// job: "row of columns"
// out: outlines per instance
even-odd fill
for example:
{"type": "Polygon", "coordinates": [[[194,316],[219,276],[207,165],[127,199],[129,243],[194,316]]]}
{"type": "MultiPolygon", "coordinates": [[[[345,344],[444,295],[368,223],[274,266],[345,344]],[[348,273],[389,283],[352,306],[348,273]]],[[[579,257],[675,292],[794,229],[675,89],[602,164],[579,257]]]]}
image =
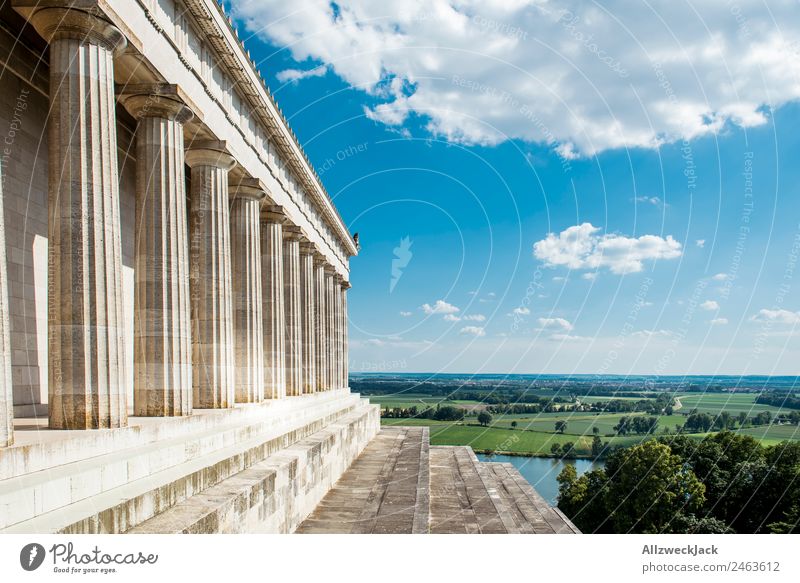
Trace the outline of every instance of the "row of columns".
{"type": "MultiPolygon", "coordinates": [[[[252,178],[230,182],[230,171],[237,164],[222,142],[196,142],[185,152],[183,126],[193,116],[172,85],[126,86],[119,99],[137,121],[135,309],[134,322],[134,413],[143,416],[178,416],[190,414],[193,408],[219,408],[346,387],[345,293],[348,286],[297,226],[292,225],[283,209],[270,203],[265,188],[252,178]],[[184,165],[190,166],[191,190],[187,210],[184,165]]],[[[96,16],[71,8],[46,8],[35,11],[30,21],[50,44],[51,119],[49,125],[49,418],[51,428],[76,429],[118,427],[126,424],[125,332],[123,323],[121,255],[113,55],[126,45],[121,31],[96,16]]],[[[0,446],[12,443],[10,369],[6,361],[0,363],[0,446]]],[[[0,259],[0,346],[4,360],[8,358],[8,312],[4,254],[0,259]]]]}

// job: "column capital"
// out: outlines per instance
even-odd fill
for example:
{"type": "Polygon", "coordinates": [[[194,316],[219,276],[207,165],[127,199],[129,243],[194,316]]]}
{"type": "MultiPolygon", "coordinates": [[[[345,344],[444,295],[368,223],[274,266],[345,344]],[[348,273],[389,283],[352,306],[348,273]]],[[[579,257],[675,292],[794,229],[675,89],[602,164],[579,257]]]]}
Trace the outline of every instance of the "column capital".
{"type": "Polygon", "coordinates": [[[266,205],[262,207],[260,219],[263,224],[263,222],[283,225],[288,221],[288,217],[284,207],[277,205],[266,205]]]}
{"type": "Polygon", "coordinates": [[[334,267],[328,263],[326,263],[324,267],[325,274],[332,277],[336,275],[336,272],[334,267]]]}
{"type": "Polygon", "coordinates": [[[301,254],[306,255],[314,255],[317,253],[317,249],[316,245],[304,237],[300,243],[300,250],[301,254]]]}
{"type": "Polygon", "coordinates": [[[343,278],[340,284],[343,290],[347,290],[351,288],[352,287],[351,283],[347,280],[343,278]]]}
{"type": "MultiPolygon", "coordinates": [[[[113,52],[120,52],[127,46],[127,39],[119,29],[105,19],[86,11],[73,8],[68,2],[63,2],[63,6],[54,6],[35,9],[27,18],[39,34],[49,43],[55,40],[71,39],[98,44],[113,52]]],[[[15,7],[24,9],[23,2],[15,2],[15,7]]]]}
{"type": "Polygon", "coordinates": [[[236,159],[229,153],[226,141],[220,141],[212,140],[210,141],[201,141],[193,142],[185,155],[185,163],[191,167],[200,166],[212,166],[227,170],[232,169],[236,164],[236,159]]]}
{"type": "Polygon", "coordinates": [[[283,229],[283,236],[285,240],[300,241],[304,238],[303,232],[301,228],[297,226],[293,225],[285,225],[283,229]]]}
{"type": "Polygon", "coordinates": [[[254,178],[243,178],[236,181],[229,181],[229,194],[230,198],[238,198],[259,201],[266,199],[269,191],[265,184],[261,180],[254,178]]]}
{"type": "Polygon", "coordinates": [[[188,106],[182,92],[176,84],[154,83],[152,84],[134,84],[124,86],[118,89],[118,93],[120,101],[130,114],[137,119],[152,117],[169,119],[181,123],[189,122],[194,115],[192,109],[188,106]]]}

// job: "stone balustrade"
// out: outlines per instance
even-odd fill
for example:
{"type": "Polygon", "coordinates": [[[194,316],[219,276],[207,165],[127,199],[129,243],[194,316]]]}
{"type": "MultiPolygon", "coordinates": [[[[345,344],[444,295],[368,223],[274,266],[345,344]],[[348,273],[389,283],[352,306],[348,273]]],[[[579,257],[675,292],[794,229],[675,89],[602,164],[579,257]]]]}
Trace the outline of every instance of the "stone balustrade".
{"type": "MultiPolygon", "coordinates": [[[[347,258],[358,250],[320,184],[309,179],[306,162],[294,159],[300,151],[282,117],[268,107],[251,111],[252,120],[237,119],[255,137],[282,136],[264,157],[253,157],[230,127],[231,119],[207,108],[208,91],[186,90],[175,82],[189,78],[153,63],[146,67],[150,48],[131,32],[133,24],[119,21],[127,6],[110,15],[104,3],[14,0],[13,6],[49,44],[48,227],[47,383],[49,426],[55,429],[116,428],[126,426],[130,394],[134,416],[188,416],[196,408],[225,408],[347,387],[347,258]],[[135,123],[135,249],[132,326],[126,326],[123,307],[125,281],[122,265],[117,100],[135,123]],[[125,347],[133,345],[133,371],[128,375],[125,347]],[[115,86],[116,66],[131,80],[115,86]],[[306,196],[309,183],[317,191],[306,196]]],[[[13,443],[13,429],[6,257],[1,255],[0,266],[0,448],[13,443]]],[[[238,65],[219,59],[224,78],[255,69],[232,48],[226,58],[240,61],[238,65]]],[[[195,0],[181,19],[182,27],[200,4],[217,11],[211,0],[195,0]]],[[[221,51],[230,31],[223,31],[207,50],[221,51]]],[[[5,249],[3,219],[0,211],[0,243],[5,249]]],[[[203,26],[216,26],[216,12],[203,26]]]]}

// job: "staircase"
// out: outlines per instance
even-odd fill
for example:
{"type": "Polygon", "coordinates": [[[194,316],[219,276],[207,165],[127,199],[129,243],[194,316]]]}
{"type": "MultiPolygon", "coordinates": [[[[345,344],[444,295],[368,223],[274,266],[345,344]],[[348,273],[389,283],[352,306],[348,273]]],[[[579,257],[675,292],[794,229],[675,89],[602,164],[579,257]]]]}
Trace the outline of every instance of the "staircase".
{"type": "Polygon", "coordinates": [[[554,534],[579,533],[578,529],[559,510],[548,505],[511,464],[489,463],[480,462],[470,447],[430,447],[428,427],[384,427],[310,515],[297,529],[297,533],[423,533],[500,534],[509,533],[554,534]]]}
{"type": "Polygon", "coordinates": [[[216,411],[198,411],[186,418],[131,418],[128,428],[91,431],[53,431],[34,426],[17,429],[17,445],[0,450],[0,533],[61,533],[192,532],[196,533],[271,532],[292,532],[313,509],[377,433],[380,424],[378,407],[343,389],[216,411]]]}

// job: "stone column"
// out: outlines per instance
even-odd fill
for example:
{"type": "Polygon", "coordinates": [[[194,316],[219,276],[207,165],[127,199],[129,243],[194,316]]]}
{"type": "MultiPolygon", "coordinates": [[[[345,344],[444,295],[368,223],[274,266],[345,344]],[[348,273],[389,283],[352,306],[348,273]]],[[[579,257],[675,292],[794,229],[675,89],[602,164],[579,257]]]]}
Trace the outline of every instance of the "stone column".
{"type": "Polygon", "coordinates": [[[343,378],[343,332],[342,309],[342,297],[341,290],[342,278],[338,274],[334,276],[334,287],[333,291],[334,303],[334,318],[335,335],[334,352],[335,356],[334,360],[335,387],[338,389],[344,387],[343,378]]]}
{"type": "Polygon", "coordinates": [[[234,359],[235,401],[246,403],[261,402],[264,397],[264,361],[260,221],[260,207],[266,191],[256,180],[244,180],[231,187],[231,233],[233,292],[234,359]]]}
{"type": "Polygon", "coordinates": [[[285,356],[285,343],[284,332],[285,322],[283,290],[283,224],[286,218],[282,208],[278,206],[268,206],[262,212],[261,221],[262,301],[264,361],[264,386],[265,398],[274,399],[286,397],[285,356]]]}
{"type": "Polygon", "coordinates": [[[347,281],[343,281],[341,291],[342,313],[343,322],[342,339],[342,344],[343,388],[349,388],[349,330],[349,326],[347,302],[347,291],[352,285],[347,281]]]}
{"type": "Polygon", "coordinates": [[[328,374],[327,331],[327,290],[324,255],[316,251],[314,259],[315,310],[314,333],[314,345],[316,361],[315,366],[317,391],[330,389],[328,374]]]}
{"type": "Polygon", "coordinates": [[[302,235],[300,228],[295,226],[285,226],[283,230],[284,237],[283,246],[284,295],[285,317],[285,339],[286,395],[291,396],[297,396],[302,394],[302,327],[301,304],[300,271],[300,242],[302,235]]]}
{"type": "Polygon", "coordinates": [[[0,447],[5,447],[13,444],[13,403],[10,336],[9,331],[10,323],[9,319],[8,284],[4,222],[4,208],[2,186],[2,177],[0,173],[0,447]]]}
{"type": "Polygon", "coordinates": [[[190,281],[191,299],[193,383],[193,407],[198,408],[227,408],[234,404],[233,325],[228,173],[235,164],[234,158],[227,152],[225,142],[196,142],[186,154],[186,162],[191,167],[190,226],[190,281]]]}
{"type": "Polygon", "coordinates": [[[304,394],[315,393],[317,388],[315,340],[316,304],[314,258],[315,245],[307,241],[300,241],[300,278],[301,300],[301,332],[302,354],[302,388],[304,394]]]}
{"type": "Polygon", "coordinates": [[[331,266],[326,265],[325,273],[326,289],[326,334],[327,356],[327,371],[328,385],[329,389],[337,389],[336,364],[336,303],[334,290],[336,285],[335,280],[335,274],[331,266]]]}
{"type": "Polygon", "coordinates": [[[136,246],[134,336],[134,414],[140,416],[178,416],[191,414],[192,386],[191,327],[189,297],[188,233],[185,182],[183,123],[191,119],[192,113],[178,97],[176,87],[167,85],[127,86],[122,95],[122,103],[138,121],[136,133],[136,246]]]}
{"type": "Polygon", "coordinates": [[[48,316],[49,424],[54,429],[79,429],[120,427],[127,424],[123,304],[119,203],[119,183],[113,66],[113,54],[126,46],[126,40],[119,30],[106,21],[82,11],[69,8],[44,8],[35,11],[29,20],[49,44],[50,106],[48,145],[49,157],[49,245],[48,316]]]}

